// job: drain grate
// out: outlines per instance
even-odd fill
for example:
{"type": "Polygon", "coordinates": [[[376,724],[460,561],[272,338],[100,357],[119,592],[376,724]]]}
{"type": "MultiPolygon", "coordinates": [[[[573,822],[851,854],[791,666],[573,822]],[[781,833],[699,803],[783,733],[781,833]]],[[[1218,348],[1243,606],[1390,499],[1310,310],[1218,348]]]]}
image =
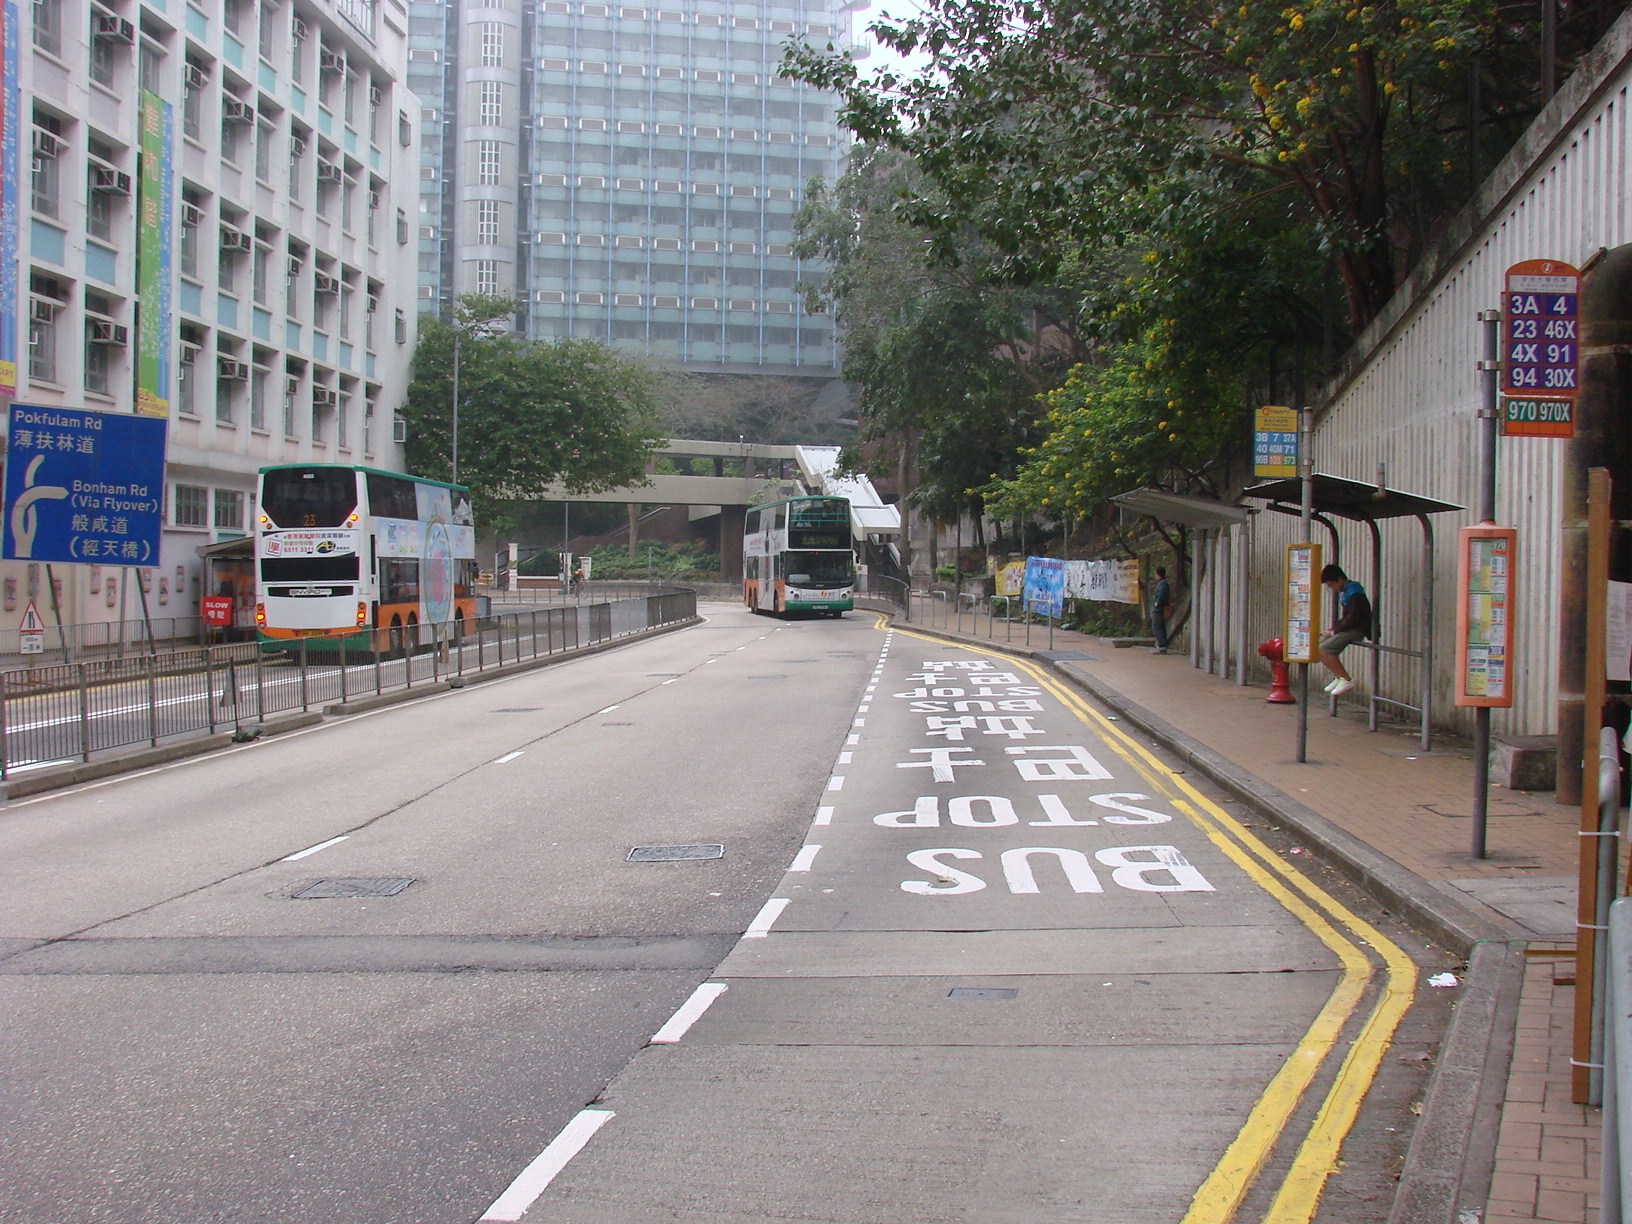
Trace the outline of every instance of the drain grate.
{"type": "Polygon", "coordinates": [[[604,727],[627,727],[635,725],[631,722],[619,721],[610,721],[599,724],[604,727]]]}
{"type": "Polygon", "coordinates": [[[966,987],[951,988],[947,997],[951,999],[968,1000],[1011,1000],[1017,998],[1018,988],[966,987]]]}
{"type": "Polygon", "coordinates": [[[786,680],[788,675],[784,674],[754,674],[747,677],[750,680],[786,680]]]}
{"type": "Polygon", "coordinates": [[[541,712],[542,707],[512,707],[508,708],[498,708],[492,712],[502,714],[541,712]]]}
{"type": "Polygon", "coordinates": [[[416,880],[412,877],[361,877],[357,878],[335,878],[319,880],[292,894],[293,899],[328,899],[390,897],[399,894],[416,880]]]}
{"type": "Polygon", "coordinates": [[[664,862],[719,859],[723,857],[724,844],[694,844],[684,845],[635,846],[630,850],[626,862],[664,862]]]}

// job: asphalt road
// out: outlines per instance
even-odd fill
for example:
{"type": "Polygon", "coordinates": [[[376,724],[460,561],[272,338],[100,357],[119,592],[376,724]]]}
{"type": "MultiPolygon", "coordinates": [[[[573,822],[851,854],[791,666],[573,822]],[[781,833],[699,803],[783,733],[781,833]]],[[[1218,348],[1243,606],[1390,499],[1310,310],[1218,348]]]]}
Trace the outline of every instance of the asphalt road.
{"type": "Polygon", "coordinates": [[[1410,961],[1347,899],[1286,869],[1283,854],[1028,664],[879,630],[871,616],[783,624],[717,605],[698,628],[149,773],[12,805],[0,815],[0,1219],[35,1221],[744,1221],[1222,1221],[1232,1218],[1310,1219],[1412,993],[1410,961]],[[305,899],[296,894],[329,880],[412,880],[393,896],[305,899]],[[721,844],[719,860],[628,863],[631,846],[721,844]]]}

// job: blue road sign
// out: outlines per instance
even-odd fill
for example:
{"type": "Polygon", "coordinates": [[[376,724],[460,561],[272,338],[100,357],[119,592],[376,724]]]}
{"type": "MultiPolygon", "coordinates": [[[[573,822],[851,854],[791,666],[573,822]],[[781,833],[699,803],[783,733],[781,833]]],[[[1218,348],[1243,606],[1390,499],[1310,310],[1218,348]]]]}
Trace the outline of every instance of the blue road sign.
{"type": "Polygon", "coordinates": [[[164,481],[166,419],[104,412],[13,404],[10,412],[5,474],[5,507],[0,529],[0,557],[9,560],[148,566],[159,563],[164,481]]]}

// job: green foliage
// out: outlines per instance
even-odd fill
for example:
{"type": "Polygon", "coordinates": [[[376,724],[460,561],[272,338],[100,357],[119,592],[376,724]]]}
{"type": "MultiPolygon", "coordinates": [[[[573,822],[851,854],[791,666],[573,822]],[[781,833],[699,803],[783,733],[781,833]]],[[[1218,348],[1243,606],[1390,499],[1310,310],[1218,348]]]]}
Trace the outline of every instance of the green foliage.
{"type": "Polygon", "coordinates": [[[646,579],[649,575],[659,579],[703,581],[718,580],[720,573],[720,556],[699,544],[666,545],[653,543],[637,545],[638,556],[631,560],[627,547],[612,545],[599,546],[592,550],[591,575],[597,579],[646,579]]]}
{"type": "Polygon", "coordinates": [[[657,396],[653,373],[595,341],[568,339],[546,342],[526,341],[498,329],[513,306],[507,299],[463,296],[453,324],[423,315],[403,414],[408,424],[407,457],[410,469],[421,475],[443,476],[452,470],[454,343],[458,335],[459,416],[458,421],[459,479],[471,488],[479,521],[488,522],[504,500],[539,496],[559,480],[571,494],[640,484],[649,451],[663,440],[656,432],[657,396]]]}

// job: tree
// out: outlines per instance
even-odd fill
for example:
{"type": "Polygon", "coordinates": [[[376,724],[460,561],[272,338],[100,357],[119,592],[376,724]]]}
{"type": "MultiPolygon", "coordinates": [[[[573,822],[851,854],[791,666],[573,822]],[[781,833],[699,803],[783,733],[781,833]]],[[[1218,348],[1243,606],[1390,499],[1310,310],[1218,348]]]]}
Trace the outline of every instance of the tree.
{"type": "Polygon", "coordinates": [[[847,56],[806,46],[789,53],[791,73],[844,95],[843,120],[862,137],[907,150],[934,189],[915,198],[907,215],[930,232],[941,255],[951,258],[969,225],[1006,253],[1015,275],[1046,273],[1077,243],[1101,244],[1126,220],[1126,204],[1164,176],[1205,186],[1220,166],[1247,172],[1212,202],[1223,211],[1262,192],[1281,193],[1333,257],[1356,330],[1375,317],[1436,220],[1467,183],[1455,171],[1466,156],[1466,71],[1491,9],[1480,0],[1292,0],[1291,4],[1211,0],[925,0],[918,18],[871,27],[880,40],[902,51],[928,51],[934,69],[911,81],[887,73],[865,80],[847,56]]]}
{"type": "Polygon", "coordinates": [[[543,497],[558,482],[573,494],[643,483],[647,455],[664,440],[655,430],[658,404],[655,377],[647,368],[624,359],[599,342],[584,340],[530,341],[499,331],[500,322],[516,308],[509,299],[467,295],[460,298],[453,322],[423,315],[403,414],[408,427],[407,456],[410,469],[424,476],[451,472],[455,336],[458,340],[458,441],[460,482],[470,486],[479,516],[490,518],[502,500],[543,497]]]}

